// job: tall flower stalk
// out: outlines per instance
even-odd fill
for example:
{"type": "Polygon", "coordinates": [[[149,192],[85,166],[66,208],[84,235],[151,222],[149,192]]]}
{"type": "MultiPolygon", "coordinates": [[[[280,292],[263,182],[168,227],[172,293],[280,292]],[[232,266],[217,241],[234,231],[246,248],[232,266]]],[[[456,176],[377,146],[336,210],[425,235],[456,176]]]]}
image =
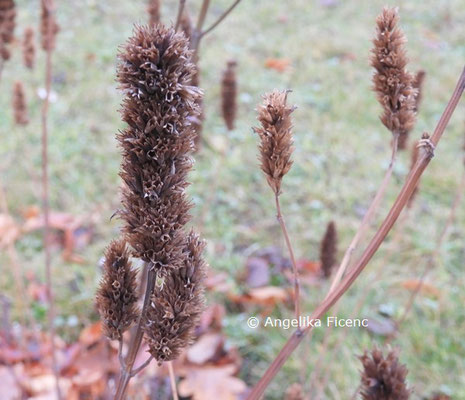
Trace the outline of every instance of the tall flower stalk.
{"type": "MultiPolygon", "coordinates": [[[[125,95],[121,111],[122,119],[128,125],[118,136],[123,156],[120,175],[124,184],[122,195],[122,207],[117,213],[124,220],[123,235],[130,248],[131,255],[143,261],[147,267],[148,273],[142,309],[122,325],[126,330],[135,318],[136,324],[125,358],[122,354],[122,338],[115,335],[107,335],[112,339],[120,339],[120,357],[122,370],[115,399],[123,399],[129,380],[153,358],[160,364],[176,359],[182,350],[192,342],[194,330],[203,308],[203,286],[205,263],[202,257],[203,243],[194,231],[186,232],[185,226],[189,221],[192,204],[186,193],[188,184],[187,175],[192,167],[193,161],[190,155],[193,150],[194,130],[191,122],[198,114],[197,100],[201,97],[201,90],[190,85],[191,78],[195,71],[188,42],[184,35],[158,25],[136,27],[133,34],[120,51],[117,78],[121,89],[125,95]],[[141,367],[134,368],[134,362],[144,336],[147,341],[150,357],[141,367]]],[[[110,280],[104,277],[101,289],[110,280]]],[[[121,302],[112,307],[122,307],[121,302]]],[[[107,267],[104,274],[110,274],[107,267]]]]}

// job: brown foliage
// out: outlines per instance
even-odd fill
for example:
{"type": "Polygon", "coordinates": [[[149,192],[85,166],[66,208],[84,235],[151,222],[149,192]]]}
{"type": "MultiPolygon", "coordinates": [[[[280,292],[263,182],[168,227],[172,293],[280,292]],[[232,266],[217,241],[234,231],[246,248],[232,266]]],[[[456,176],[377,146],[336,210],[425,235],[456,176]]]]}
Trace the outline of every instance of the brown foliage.
{"type": "Polygon", "coordinates": [[[55,9],[54,0],[41,0],[41,24],[40,28],[41,32],[41,41],[43,50],[52,50],[55,48],[56,36],[59,30],[59,27],[56,21],[55,16],[55,9]]]}
{"type": "Polygon", "coordinates": [[[323,273],[324,277],[328,278],[331,274],[332,270],[336,263],[337,247],[337,233],[335,224],[332,220],[327,226],[325,234],[321,243],[320,249],[320,253],[321,269],[323,273]]]}
{"type": "Polygon", "coordinates": [[[225,122],[226,126],[228,130],[233,130],[236,117],[237,109],[236,99],[237,97],[237,90],[236,69],[237,63],[233,60],[227,62],[227,67],[223,75],[221,88],[222,112],[223,118],[225,122]]]}
{"type": "Polygon", "coordinates": [[[30,69],[33,69],[35,61],[35,55],[36,51],[34,41],[34,31],[32,27],[27,27],[24,32],[23,45],[23,61],[25,66],[30,69]]]}
{"type": "Polygon", "coordinates": [[[259,135],[260,141],[259,149],[260,153],[261,168],[265,174],[269,185],[277,195],[280,194],[282,177],[290,170],[292,165],[291,156],[293,150],[292,123],[290,115],[296,108],[287,106],[287,99],[288,91],[280,91],[276,90],[265,95],[263,104],[258,107],[258,119],[261,124],[261,128],[254,128],[254,131],[259,135]]]}
{"type": "Polygon", "coordinates": [[[397,28],[399,17],[395,8],[384,8],[382,12],[377,19],[377,35],[373,42],[375,47],[372,51],[371,62],[376,71],[373,78],[374,87],[378,100],[383,107],[382,122],[393,134],[399,134],[400,142],[405,147],[406,137],[414,125],[416,118],[415,108],[416,104],[416,91],[413,87],[413,77],[406,69],[407,59],[404,47],[406,39],[402,31],[397,28]]]}
{"type": "Polygon", "coordinates": [[[390,350],[386,358],[380,349],[375,348],[369,353],[365,352],[360,358],[363,365],[363,369],[361,377],[361,391],[362,399],[367,400],[407,400],[410,396],[410,392],[405,381],[408,371],[406,367],[399,362],[397,353],[390,350]]]}
{"type": "Polygon", "coordinates": [[[14,85],[12,100],[12,104],[14,115],[15,123],[19,125],[28,125],[29,121],[26,102],[24,88],[22,82],[18,81],[14,85]]]}
{"type": "Polygon", "coordinates": [[[106,250],[103,268],[103,276],[96,294],[96,304],[102,320],[105,335],[111,339],[121,339],[124,331],[127,330],[137,317],[139,312],[137,305],[137,288],[136,271],[132,269],[129,259],[129,254],[124,241],[112,241],[106,250]]]}

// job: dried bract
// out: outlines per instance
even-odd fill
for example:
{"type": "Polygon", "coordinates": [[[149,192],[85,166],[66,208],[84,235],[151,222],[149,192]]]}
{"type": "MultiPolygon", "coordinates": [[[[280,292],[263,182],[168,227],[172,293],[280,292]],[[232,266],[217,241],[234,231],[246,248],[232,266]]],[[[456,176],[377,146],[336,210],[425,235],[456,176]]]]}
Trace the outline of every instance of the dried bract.
{"type": "Polygon", "coordinates": [[[21,82],[18,81],[14,84],[12,100],[12,104],[14,115],[15,123],[19,125],[27,125],[29,122],[27,107],[24,88],[21,82]]]}
{"type": "Polygon", "coordinates": [[[376,71],[373,78],[374,87],[378,100],[383,107],[382,122],[392,133],[399,136],[401,143],[406,144],[406,137],[414,125],[416,118],[415,108],[416,102],[416,91],[413,87],[413,77],[406,69],[407,59],[404,47],[406,39],[402,31],[396,27],[399,19],[396,8],[384,8],[382,13],[377,17],[377,35],[373,42],[374,46],[372,53],[371,62],[376,71]]]}
{"type": "Polygon", "coordinates": [[[41,24],[40,28],[41,32],[41,40],[43,51],[52,50],[55,48],[56,36],[59,30],[59,27],[56,21],[55,16],[55,6],[53,0],[41,0],[41,24]]]}
{"type": "Polygon", "coordinates": [[[260,128],[254,128],[254,131],[259,135],[260,141],[259,147],[260,155],[261,169],[265,173],[268,183],[277,196],[281,191],[281,182],[283,177],[290,169],[292,165],[291,156],[293,149],[292,125],[291,114],[295,108],[287,106],[287,99],[288,91],[280,91],[277,90],[265,95],[263,104],[258,107],[258,119],[261,124],[260,128]]]}
{"type": "Polygon", "coordinates": [[[139,311],[137,305],[137,288],[136,271],[132,269],[129,258],[129,254],[124,241],[112,241],[106,250],[103,268],[103,276],[96,294],[96,304],[102,320],[105,335],[111,339],[121,339],[123,332],[128,329],[133,322],[138,317],[139,311]]]}
{"type": "Polygon", "coordinates": [[[329,278],[332,272],[333,268],[336,264],[337,246],[337,233],[335,224],[332,220],[327,226],[325,234],[321,243],[320,250],[320,255],[321,269],[323,273],[324,277],[329,278]]]}
{"type": "Polygon", "coordinates": [[[221,89],[222,109],[222,113],[226,126],[228,130],[233,130],[236,117],[237,109],[236,99],[237,95],[237,89],[236,70],[237,62],[232,60],[227,63],[227,67],[223,75],[221,89]]]}
{"type": "Polygon", "coordinates": [[[387,357],[384,357],[382,351],[375,347],[370,353],[365,352],[360,358],[363,365],[363,369],[361,377],[361,391],[362,399],[367,400],[407,400],[410,396],[411,391],[407,387],[405,379],[408,372],[407,368],[399,362],[397,353],[394,351],[389,351],[387,357]]]}
{"type": "Polygon", "coordinates": [[[36,51],[34,41],[34,31],[31,27],[27,27],[24,32],[23,45],[23,61],[25,66],[30,69],[33,69],[35,61],[35,55],[36,51]]]}

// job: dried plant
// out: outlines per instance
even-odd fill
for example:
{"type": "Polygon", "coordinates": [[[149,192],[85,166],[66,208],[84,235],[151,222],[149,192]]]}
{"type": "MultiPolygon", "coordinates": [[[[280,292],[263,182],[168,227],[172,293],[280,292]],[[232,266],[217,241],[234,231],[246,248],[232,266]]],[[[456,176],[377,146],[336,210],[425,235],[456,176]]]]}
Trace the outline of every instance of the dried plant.
{"type": "Polygon", "coordinates": [[[186,9],[184,9],[181,15],[180,21],[179,22],[180,30],[185,34],[186,38],[190,41],[192,38],[192,34],[194,29],[189,13],[186,9]]]}
{"type": "Polygon", "coordinates": [[[228,130],[233,130],[237,112],[237,106],[236,102],[237,94],[237,85],[236,70],[237,62],[233,60],[227,62],[227,67],[223,75],[221,87],[221,99],[222,113],[226,126],[228,130]]]}
{"type": "Polygon", "coordinates": [[[29,122],[27,107],[25,96],[24,86],[23,86],[22,82],[18,81],[14,83],[12,102],[15,123],[19,125],[27,125],[29,122]]]}
{"type": "Polygon", "coordinates": [[[361,378],[361,395],[364,400],[407,400],[410,396],[411,391],[408,388],[405,380],[408,372],[407,368],[399,362],[397,352],[393,351],[389,351],[387,356],[385,357],[380,349],[375,348],[369,353],[365,352],[363,356],[360,357],[363,367],[361,378]]]}
{"type": "Polygon", "coordinates": [[[23,61],[25,66],[30,69],[34,69],[35,59],[35,55],[36,51],[34,41],[34,31],[32,27],[27,27],[24,32],[24,36],[22,45],[23,49],[23,61]]]}
{"type": "Polygon", "coordinates": [[[102,320],[105,335],[109,338],[114,340],[118,340],[122,339],[122,335],[137,318],[139,311],[137,307],[137,273],[132,267],[129,259],[130,255],[125,242],[121,240],[111,242],[105,253],[105,258],[103,266],[103,276],[96,294],[96,304],[102,320]]]}
{"type": "Polygon", "coordinates": [[[327,226],[325,234],[321,243],[320,250],[320,255],[321,269],[325,278],[330,277],[333,269],[336,263],[337,249],[337,232],[335,223],[332,220],[327,226]]]}
{"type": "Polygon", "coordinates": [[[277,90],[265,95],[263,104],[258,107],[258,119],[261,124],[261,128],[254,128],[254,131],[259,135],[260,141],[260,146],[259,144],[261,168],[265,174],[268,183],[276,195],[281,194],[281,184],[283,176],[289,171],[292,165],[291,155],[293,151],[292,122],[290,115],[296,108],[287,106],[287,99],[288,91],[280,91],[277,90]]]}
{"type": "Polygon", "coordinates": [[[285,395],[285,400],[304,400],[304,396],[303,392],[302,385],[298,383],[294,383],[286,390],[285,395]]]}
{"type": "Polygon", "coordinates": [[[426,74],[427,73],[423,70],[419,70],[416,74],[412,83],[413,88],[416,90],[415,107],[415,111],[418,112],[419,107],[421,103],[423,96],[423,89],[424,81],[426,74]]]}
{"type": "Polygon", "coordinates": [[[10,52],[7,46],[13,40],[14,34],[16,14],[16,9],[14,0],[0,0],[0,59],[7,61],[10,57],[10,52]]]}
{"type": "Polygon", "coordinates": [[[40,28],[41,32],[41,43],[43,50],[51,50],[55,49],[56,40],[56,36],[59,31],[59,27],[56,21],[55,16],[55,9],[54,0],[41,0],[41,24],[40,28]]]}
{"type": "Polygon", "coordinates": [[[416,118],[415,108],[416,102],[416,91],[413,87],[413,76],[406,70],[407,60],[405,48],[406,39],[403,33],[397,26],[399,19],[396,8],[384,8],[381,14],[377,19],[377,35],[373,42],[373,46],[371,62],[376,71],[373,78],[374,87],[378,100],[383,107],[382,122],[392,133],[394,137],[394,146],[401,136],[401,142],[405,147],[406,137],[414,125],[416,118]]]}
{"type": "Polygon", "coordinates": [[[161,4],[161,0],[149,0],[149,3],[147,7],[147,11],[149,14],[149,24],[154,25],[160,23],[160,19],[161,15],[160,12],[161,4]]]}
{"type": "MultiPolygon", "coordinates": [[[[416,141],[412,147],[411,152],[410,170],[412,170],[417,162],[419,157],[420,143],[420,141],[416,141]]],[[[412,207],[413,204],[417,194],[419,185],[417,185],[414,190],[408,202],[407,208],[408,206],[408,208],[412,207]]]]}
{"type": "Polygon", "coordinates": [[[192,205],[186,193],[187,175],[193,164],[190,154],[193,149],[194,130],[191,121],[198,116],[199,109],[196,102],[201,96],[201,91],[189,84],[196,68],[191,61],[191,53],[188,42],[184,35],[159,25],[137,26],[133,34],[120,51],[117,78],[125,95],[121,111],[122,119],[129,125],[118,135],[123,157],[120,174],[125,185],[122,196],[122,209],[117,213],[125,222],[123,231],[134,256],[144,261],[149,268],[143,308],[126,359],[116,395],[117,400],[123,398],[130,377],[134,374],[133,365],[144,333],[148,343],[151,355],[160,363],[176,358],[182,348],[189,344],[203,305],[203,288],[202,284],[205,266],[201,256],[203,244],[193,232],[187,234],[184,228],[190,217],[189,211],[192,205]]]}

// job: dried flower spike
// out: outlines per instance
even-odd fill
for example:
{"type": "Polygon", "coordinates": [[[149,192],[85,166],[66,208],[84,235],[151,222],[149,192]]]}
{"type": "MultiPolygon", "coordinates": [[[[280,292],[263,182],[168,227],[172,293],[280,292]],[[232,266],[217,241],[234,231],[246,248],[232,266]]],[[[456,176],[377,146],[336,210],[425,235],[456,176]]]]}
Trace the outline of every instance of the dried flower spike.
{"type": "Polygon", "coordinates": [[[49,50],[53,50],[55,48],[56,36],[59,30],[59,26],[56,22],[55,15],[55,6],[53,0],[41,0],[41,28],[42,47],[45,51],[49,50]]]}
{"type": "Polygon", "coordinates": [[[233,130],[236,117],[237,107],[236,102],[237,92],[236,69],[237,63],[233,60],[227,62],[227,67],[223,75],[221,90],[222,106],[222,113],[226,126],[228,130],[233,130]]]}
{"type": "Polygon", "coordinates": [[[19,125],[28,125],[29,121],[26,102],[24,88],[21,82],[17,81],[14,85],[13,91],[12,104],[14,115],[15,123],[19,125]]]}
{"type": "Polygon", "coordinates": [[[379,348],[374,348],[369,355],[366,351],[360,359],[363,365],[363,369],[361,377],[361,391],[362,399],[367,400],[405,400],[409,399],[411,391],[407,387],[405,380],[408,372],[407,368],[399,362],[397,353],[394,351],[389,351],[387,357],[384,357],[382,352],[379,348]]]}
{"type": "Polygon", "coordinates": [[[415,112],[418,112],[419,107],[421,103],[423,95],[423,86],[426,73],[424,70],[419,70],[416,74],[413,81],[412,85],[415,90],[416,90],[415,107],[415,112]]]}
{"type": "Polygon", "coordinates": [[[0,0],[0,58],[7,61],[10,57],[10,52],[7,46],[13,40],[14,34],[16,14],[15,2],[12,0],[0,0]]]}
{"type": "Polygon", "coordinates": [[[304,396],[303,392],[302,385],[298,383],[294,383],[286,390],[285,395],[285,400],[304,400],[304,396]]]}
{"type": "Polygon", "coordinates": [[[198,323],[204,307],[203,286],[205,271],[205,263],[202,258],[204,244],[195,233],[191,232],[186,239],[184,252],[185,256],[184,263],[179,269],[171,271],[155,288],[151,298],[151,305],[148,310],[144,323],[144,330],[148,341],[150,352],[159,363],[176,359],[179,355],[182,349],[192,343],[194,334],[194,329],[198,323]]]}
{"type": "Polygon", "coordinates": [[[161,4],[161,0],[149,0],[149,3],[147,7],[147,11],[149,14],[149,24],[154,25],[158,24],[160,21],[161,14],[160,13],[161,4]]]}
{"type": "Polygon", "coordinates": [[[132,269],[129,258],[129,254],[125,242],[120,240],[111,242],[105,253],[105,259],[103,267],[103,276],[97,291],[96,300],[96,304],[102,320],[105,335],[113,340],[121,339],[123,332],[128,329],[137,317],[139,313],[137,306],[137,288],[136,271],[132,269]]]}
{"type": "Polygon", "coordinates": [[[336,264],[337,246],[337,233],[335,224],[332,220],[327,226],[325,234],[321,243],[320,252],[321,269],[325,278],[330,278],[333,268],[336,264]]]}
{"type": "Polygon", "coordinates": [[[371,62],[376,71],[373,78],[374,87],[378,100],[383,107],[382,122],[392,133],[400,138],[400,142],[405,145],[406,137],[414,125],[416,118],[415,108],[416,102],[416,91],[413,87],[413,77],[406,69],[407,59],[404,47],[406,39],[402,31],[397,28],[398,19],[397,8],[384,8],[381,14],[377,19],[377,35],[374,41],[374,48],[372,52],[371,62]]]}
{"type": "Polygon", "coordinates": [[[24,32],[23,45],[23,61],[25,66],[30,69],[33,69],[35,61],[35,55],[36,51],[34,41],[34,31],[32,27],[27,27],[24,32]]]}
{"type": "Polygon", "coordinates": [[[199,112],[196,101],[201,97],[201,90],[190,85],[195,68],[191,61],[191,54],[187,40],[182,33],[176,33],[159,25],[136,27],[133,35],[121,50],[117,76],[121,89],[126,93],[121,112],[122,118],[129,126],[118,136],[123,152],[123,160],[120,174],[125,184],[120,215],[125,221],[124,231],[135,256],[146,262],[157,275],[157,284],[152,294],[152,300],[144,317],[143,329],[149,344],[149,352],[160,362],[173,359],[188,344],[200,310],[199,304],[203,302],[201,286],[203,262],[200,254],[203,247],[193,234],[186,237],[184,227],[190,218],[189,211],[192,205],[186,194],[187,176],[193,164],[190,154],[193,149],[194,132],[191,120],[197,117],[199,112]]]}
{"type": "Polygon", "coordinates": [[[261,169],[265,173],[268,183],[277,196],[281,191],[281,182],[283,177],[290,169],[292,165],[291,156],[293,150],[292,123],[290,115],[294,111],[295,107],[288,107],[287,100],[288,91],[280,91],[277,90],[265,95],[263,104],[258,107],[258,119],[261,124],[261,128],[254,128],[254,131],[259,135],[260,141],[259,149],[260,155],[261,169]]]}

